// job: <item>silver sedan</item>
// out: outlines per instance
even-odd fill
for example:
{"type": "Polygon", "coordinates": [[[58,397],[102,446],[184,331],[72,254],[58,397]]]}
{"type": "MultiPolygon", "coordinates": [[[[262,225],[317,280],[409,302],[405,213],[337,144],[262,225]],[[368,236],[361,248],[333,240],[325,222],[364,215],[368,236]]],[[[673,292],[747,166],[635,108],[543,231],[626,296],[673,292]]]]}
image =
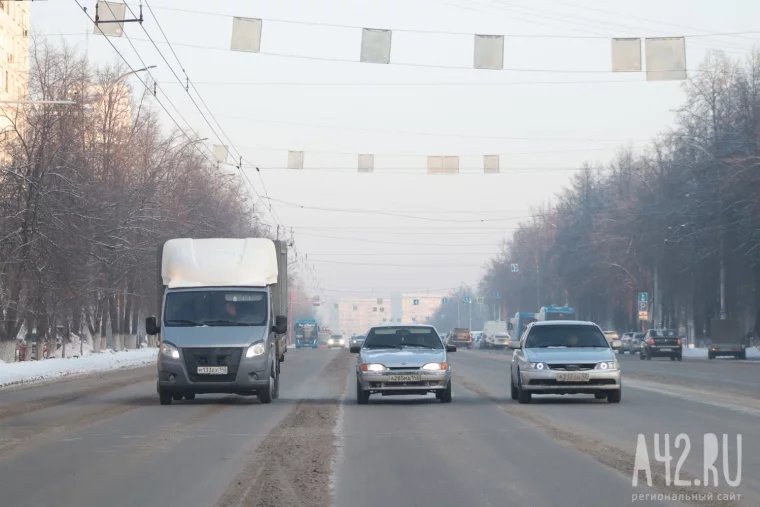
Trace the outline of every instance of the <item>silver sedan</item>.
{"type": "Polygon", "coordinates": [[[371,394],[392,395],[425,395],[433,392],[442,403],[452,402],[451,379],[451,367],[448,361],[447,353],[457,351],[454,345],[445,345],[433,327],[421,325],[387,326],[375,327],[370,330],[361,346],[350,346],[350,352],[358,354],[356,369],[356,383],[357,403],[367,404],[371,394]]]}
{"type": "Polygon", "coordinates": [[[530,403],[532,394],[594,394],[597,399],[606,399],[612,403],[620,403],[622,391],[620,368],[613,349],[621,347],[620,340],[614,340],[610,345],[601,329],[591,322],[569,321],[542,321],[530,324],[520,342],[510,342],[509,347],[515,349],[511,365],[511,398],[521,403],[530,403]]]}

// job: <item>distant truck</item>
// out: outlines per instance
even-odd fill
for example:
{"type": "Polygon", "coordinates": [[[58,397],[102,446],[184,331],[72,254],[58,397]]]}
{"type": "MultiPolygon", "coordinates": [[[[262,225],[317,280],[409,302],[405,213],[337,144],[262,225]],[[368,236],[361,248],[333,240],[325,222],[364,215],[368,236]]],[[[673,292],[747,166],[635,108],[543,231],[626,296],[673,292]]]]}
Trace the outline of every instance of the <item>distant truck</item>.
{"type": "Polygon", "coordinates": [[[546,307],[542,307],[535,315],[536,321],[572,320],[576,320],[575,311],[572,307],[568,307],[548,306],[546,307]]]}
{"type": "Polygon", "coordinates": [[[158,314],[145,319],[146,332],[151,335],[160,334],[160,349],[157,364],[158,375],[157,390],[162,406],[183,398],[190,400],[203,393],[225,393],[257,396],[262,403],[269,403],[279,395],[280,365],[287,350],[287,322],[288,300],[286,243],[263,238],[232,239],[228,238],[196,239],[182,238],[169,240],[158,249],[158,314]]]}
{"type": "Polygon", "coordinates": [[[746,336],[742,331],[741,322],[731,319],[720,320],[718,319],[712,319],[710,323],[710,332],[711,344],[708,350],[708,359],[714,359],[720,356],[732,356],[741,359],[746,359],[746,346],[748,345],[746,336]]]}
{"type": "Polygon", "coordinates": [[[529,312],[517,312],[513,318],[511,318],[507,329],[509,330],[513,339],[519,342],[528,325],[536,321],[536,314],[529,312]]]}
{"type": "Polygon", "coordinates": [[[293,324],[295,348],[300,348],[305,347],[318,348],[318,343],[319,327],[315,319],[299,319],[293,324]]]}
{"type": "Polygon", "coordinates": [[[469,328],[456,328],[452,330],[449,336],[448,341],[449,344],[457,346],[463,346],[469,349],[472,345],[472,337],[469,328]]]}

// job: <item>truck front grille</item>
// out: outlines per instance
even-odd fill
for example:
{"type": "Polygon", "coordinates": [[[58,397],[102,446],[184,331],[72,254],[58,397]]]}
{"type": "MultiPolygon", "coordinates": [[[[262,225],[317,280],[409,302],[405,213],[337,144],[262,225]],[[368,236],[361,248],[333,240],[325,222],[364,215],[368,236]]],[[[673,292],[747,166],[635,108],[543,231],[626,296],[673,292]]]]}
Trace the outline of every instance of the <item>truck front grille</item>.
{"type": "Polygon", "coordinates": [[[243,348],[183,348],[182,351],[189,378],[191,382],[230,382],[234,381],[237,375],[242,356],[243,348]],[[197,374],[197,366],[227,366],[228,372],[226,375],[203,374],[197,374]]]}

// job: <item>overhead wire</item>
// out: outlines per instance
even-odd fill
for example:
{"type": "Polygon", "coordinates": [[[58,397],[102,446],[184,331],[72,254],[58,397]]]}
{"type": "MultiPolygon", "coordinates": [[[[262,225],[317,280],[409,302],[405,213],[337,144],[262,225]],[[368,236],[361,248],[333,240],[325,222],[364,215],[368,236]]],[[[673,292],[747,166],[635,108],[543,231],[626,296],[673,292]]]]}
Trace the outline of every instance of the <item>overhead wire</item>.
{"type": "MultiPolygon", "coordinates": [[[[186,79],[185,85],[188,96],[213,134],[223,146],[225,143],[222,136],[227,140],[227,144],[231,146],[238,158],[242,160],[242,155],[237,150],[212,112],[200,94],[193,85],[193,88],[199,100],[206,109],[207,113],[215,123],[221,134],[218,133],[196,101],[189,89],[192,83],[185,69],[161,25],[151,8],[148,0],[144,0],[148,9],[152,16],[164,39],[186,79]]],[[[140,23],[142,29],[159,54],[179,83],[183,85],[182,80],[177,74],[172,66],[144,25],[140,23]]],[[[245,171],[239,166],[239,171],[247,182],[254,194],[263,202],[263,199],[256,189],[245,171]]],[[[277,223],[281,222],[270,206],[270,212],[273,218],[277,223]]],[[[126,4],[133,16],[135,15],[130,5],[126,4]]]]}
{"type": "MultiPolygon", "coordinates": [[[[106,36],[106,39],[119,57],[143,85],[148,89],[148,83],[142,79],[124,56],[113,43],[110,38],[106,36]]],[[[160,100],[155,97],[154,98],[170,119],[188,140],[192,141],[194,139],[190,137],[179,123],[160,100]]],[[[88,18],[94,23],[95,21],[83,7],[79,0],[74,0],[74,1],[88,18]]],[[[193,148],[202,156],[208,160],[208,156],[193,143],[193,148]]],[[[169,102],[180,117],[189,125],[189,124],[179,112],[170,100],[167,98],[167,102],[169,102]]],[[[141,58],[141,61],[146,68],[148,66],[143,63],[141,58]]],[[[151,72],[147,71],[149,76],[151,72]]]]}

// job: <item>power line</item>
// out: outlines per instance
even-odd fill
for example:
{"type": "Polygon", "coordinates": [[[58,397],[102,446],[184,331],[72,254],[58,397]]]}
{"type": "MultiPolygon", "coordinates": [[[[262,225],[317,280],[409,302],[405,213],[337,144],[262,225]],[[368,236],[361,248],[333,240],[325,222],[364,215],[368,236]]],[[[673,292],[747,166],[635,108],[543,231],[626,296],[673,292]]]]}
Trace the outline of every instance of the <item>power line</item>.
{"type": "Polygon", "coordinates": [[[391,263],[369,263],[357,262],[337,261],[319,260],[313,262],[321,264],[333,264],[353,266],[364,267],[396,267],[413,268],[417,269],[422,268],[455,268],[468,267],[472,268],[477,267],[482,267],[482,264],[477,265],[467,265],[459,263],[455,264],[431,264],[427,263],[423,264],[413,264],[391,263]]]}
{"type": "MultiPolygon", "coordinates": [[[[178,63],[186,79],[186,90],[188,96],[214,135],[223,146],[225,143],[222,136],[227,139],[227,144],[229,144],[240,160],[243,156],[238,152],[209,108],[198,91],[192,86],[199,99],[214,122],[221,132],[221,136],[208,119],[190,92],[189,87],[192,84],[186,71],[159,22],[152,10],[147,0],[145,0],[146,5],[153,16],[156,23],[165,41],[178,63]]],[[[157,51],[179,83],[182,84],[182,80],[177,74],[155,41],[142,23],[141,27],[157,51]]],[[[242,168],[238,167],[238,169],[247,182],[254,194],[263,202],[262,198],[249,178],[242,168]]],[[[280,221],[275,215],[270,205],[270,211],[276,223],[280,221]]],[[[127,7],[134,16],[134,13],[128,4],[127,7]]]]}
{"type": "Polygon", "coordinates": [[[360,238],[340,237],[307,233],[299,233],[299,235],[327,239],[340,240],[354,242],[372,243],[379,244],[384,244],[402,246],[413,246],[458,247],[465,247],[470,246],[475,247],[479,246],[486,247],[493,247],[496,243],[473,244],[469,243],[463,244],[441,244],[419,243],[373,240],[360,238]]]}
{"type": "MultiPolygon", "coordinates": [[[[356,167],[343,168],[327,167],[305,167],[300,169],[296,169],[280,166],[282,167],[261,167],[261,170],[272,171],[281,171],[300,172],[304,171],[331,172],[336,172],[350,174],[359,174],[363,177],[370,174],[401,175],[427,175],[427,168],[423,167],[393,168],[379,168],[375,167],[371,173],[359,173],[356,167]]],[[[459,173],[452,175],[432,175],[441,177],[459,175],[481,175],[488,177],[518,173],[538,173],[561,172],[573,172],[583,169],[579,167],[555,168],[500,168],[499,173],[484,173],[483,167],[460,168],[459,173]]]]}
{"type": "MultiPolygon", "coordinates": [[[[117,54],[130,70],[147,89],[149,85],[137,75],[135,69],[131,66],[127,60],[113,43],[110,38],[106,36],[105,38],[117,54]]],[[[157,97],[153,97],[167,115],[188,140],[195,140],[186,134],[183,128],[171,114],[163,103],[157,97]]],[[[73,0],[80,8],[85,15],[94,23],[95,21],[89,14],[81,4],[79,0],[73,0]]],[[[197,150],[200,155],[209,160],[206,154],[193,143],[193,148],[197,150]]],[[[187,122],[167,97],[167,101],[172,105],[179,116],[187,123],[187,122]]],[[[148,71],[149,77],[151,73],[148,71]]]]}
{"type": "MultiPolygon", "coordinates": [[[[270,23],[293,24],[298,25],[328,27],[348,29],[361,29],[370,28],[390,30],[394,32],[443,35],[474,36],[475,32],[463,32],[440,30],[393,28],[382,26],[373,27],[369,26],[320,22],[306,21],[275,18],[256,18],[270,23]]],[[[507,33],[492,33],[507,38],[537,38],[560,39],[608,39],[611,37],[604,35],[583,35],[579,36],[571,35],[525,34],[507,33]]],[[[218,17],[231,18],[238,17],[233,14],[177,8],[156,5],[156,9],[218,17]]],[[[760,34],[760,31],[741,31],[739,32],[722,32],[682,35],[682,37],[691,38],[760,34]]]]}

